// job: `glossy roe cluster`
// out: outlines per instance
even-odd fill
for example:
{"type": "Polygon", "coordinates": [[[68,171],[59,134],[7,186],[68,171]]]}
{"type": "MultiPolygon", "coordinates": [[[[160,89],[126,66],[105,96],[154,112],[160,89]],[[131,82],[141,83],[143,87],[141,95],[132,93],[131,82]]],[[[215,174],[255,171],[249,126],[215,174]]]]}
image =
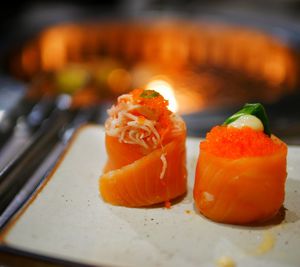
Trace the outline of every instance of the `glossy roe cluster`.
{"type": "Polygon", "coordinates": [[[201,142],[200,146],[201,150],[204,150],[217,156],[233,159],[242,157],[246,157],[263,156],[270,155],[281,149],[285,144],[281,142],[275,137],[270,137],[264,133],[260,131],[256,131],[248,127],[244,127],[240,129],[232,127],[222,126],[215,126],[207,135],[205,141],[201,142]]]}
{"type": "Polygon", "coordinates": [[[166,111],[168,110],[167,105],[168,107],[168,100],[166,100],[158,93],[152,90],[134,89],[130,94],[132,95],[135,102],[141,105],[146,106],[153,109],[158,109],[162,111],[166,111]]]}
{"type": "Polygon", "coordinates": [[[138,109],[132,112],[135,115],[139,116],[142,121],[144,116],[148,119],[154,120],[157,122],[156,127],[160,136],[163,138],[169,132],[172,125],[170,118],[171,111],[168,108],[168,100],[164,99],[160,94],[152,90],[135,89],[130,93],[133,97],[134,103],[140,105],[145,108],[138,109]]]}

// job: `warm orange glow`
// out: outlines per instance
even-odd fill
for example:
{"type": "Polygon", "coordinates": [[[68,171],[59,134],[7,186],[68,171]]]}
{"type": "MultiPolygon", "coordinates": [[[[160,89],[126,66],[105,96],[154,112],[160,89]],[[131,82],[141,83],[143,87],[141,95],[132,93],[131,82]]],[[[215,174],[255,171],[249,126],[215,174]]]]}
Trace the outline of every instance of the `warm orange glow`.
{"type": "Polygon", "coordinates": [[[183,114],[187,114],[195,112],[198,112],[204,109],[208,104],[208,100],[204,101],[203,97],[201,92],[197,92],[196,90],[190,90],[187,88],[180,88],[176,94],[176,98],[178,99],[179,109],[179,113],[183,114]]]}
{"type": "Polygon", "coordinates": [[[112,71],[108,76],[108,84],[112,91],[117,94],[121,94],[127,91],[128,91],[129,88],[131,84],[131,77],[129,73],[124,69],[120,69],[120,68],[112,71]]]}
{"type": "Polygon", "coordinates": [[[270,55],[270,59],[266,61],[266,63],[264,67],[264,75],[270,79],[270,81],[277,85],[283,83],[287,75],[285,66],[287,65],[285,61],[287,59],[283,51],[280,51],[283,53],[278,53],[278,51],[276,51],[270,55]]]}
{"type": "Polygon", "coordinates": [[[173,112],[177,112],[178,110],[178,106],[174,90],[170,84],[164,80],[160,79],[156,80],[154,80],[149,82],[146,87],[146,89],[149,89],[154,90],[161,94],[163,97],[169,101],[169,109],[173,112]]]}
{"type": "Polygon", "coordinates": [[[49,71],[58,69],[62,67],[67,63],[66,60],[66,49],[67,49],[65,41],[65,36],[63,32],[57,29],[53,29],[52,31],[49,31],[44,34],[41,39],[41,60],[42,66],[44,70],[49,71]]]}
{"type": "Polygon", "coordinates": [[[51,28],[41,34],[36,44],[31,41],[30,45],[26,45],[21,56],[22,67],[27,76],[39,72],[39,65],[43,71],[58,70],[68,63],[95,59],[98,53],[104,52],[107,56],[116,57],[128,60],[143,61],[153,64],[158,64],[171,69],[180,68],[192,62],[201,65],[211,65],[245,72],[249,75],[265,79],[270,85],[286,83],[290,86],[294,86],[296,70],[292,56],[288,49],[273,38],[260,32],[238,27],[229,27],[225,25],[207,25],[203,26],[182,21],[178,22],[167,22],[137,25],[127,24],[79,25],[64,25],[51,28]]]}
{"type": "MultiPolygon", "coordinates": [[[[89,77],[87,82],[83,83],[83,87],[90,86],[103,97],[124,93],[132,88],[152,87],[169,99],[171,109],[181,113],[195,112],[208,107],[244,102],[254,97],[263,101],[272,101],[299,88],[299,62],[295,52],[280,41],[265,33],[257,30],[224,24],[202,24],[187,20],[175,21],[154,21],[149,22],[131,23],[104,22],[97,24],[69,24],[55,26],[45,30],[36,38],[24,45],[19,54],[13,55],[10,65],[14,75],[20,78],[31,79],[37,75],[46,74],[45,77],[57,77],[71,64],[75,63],[82,67],[89,77]]],[[[79,77],[69,79],[67,74],[67,85],[76,85],[79,77]]],[[[56,88],[51,82],[50,78],[41,88],[56,88]]],[[[58,80],[58,85],[63,85],[62,91],[69,91],[65,81],[58,80]]]]}

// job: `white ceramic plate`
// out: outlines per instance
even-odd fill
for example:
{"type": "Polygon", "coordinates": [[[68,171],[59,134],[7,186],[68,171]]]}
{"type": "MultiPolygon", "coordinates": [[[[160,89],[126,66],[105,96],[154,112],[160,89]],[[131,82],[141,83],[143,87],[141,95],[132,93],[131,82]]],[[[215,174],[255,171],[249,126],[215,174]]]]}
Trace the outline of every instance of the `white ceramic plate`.
{"type": "Polygon", "coordinates": [[[104,132],[102,127],[89,125],[80,129],[69,146],[63,158],[45,182],[42,188],[23,209],[9,224],[2,235],[3,242],[7,246],[47,256],[86,264],[124,266],[234,266],[222,264],[222,257],[226,257],[238,266],[248,267],[259,266],[299,266],[300,260],[300,147],[289,147],[288,162],[288,179],[286,185],[285,218],[279,222],[274,221],[270,224],[253,227],[228,225],[215,223],[198,214],[194,209],[192,193],[195,166],[198,155],[198,139],[187,139],[187,146],[189,181],[188,195],[169,209],[163,207],[147,208],[129,208],[113,206],[103,202],[98,192],[98,179],[106,159],[104,143],[104,132]]]}

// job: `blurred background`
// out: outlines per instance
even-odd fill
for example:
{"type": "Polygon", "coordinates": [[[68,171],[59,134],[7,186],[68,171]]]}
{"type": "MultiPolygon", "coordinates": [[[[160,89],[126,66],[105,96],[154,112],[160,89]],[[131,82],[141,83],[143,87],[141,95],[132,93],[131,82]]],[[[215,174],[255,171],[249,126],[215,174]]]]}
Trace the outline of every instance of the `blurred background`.
{"type": "MultiPolygon", "coordinates": [[[[212,125],[223,122],[226,117],[246,102],[261,102],[266,105],[271,121],[271,125],[274,133],[281,136],[291,144],[299,143],[300,128],[299,124],[300,112],[297,106],[300,102],[299,67],[300,31],[300,1],[292,0],[283,0],[249,1],[243,0],[187,1],[179,0],[173,1],[141,0],[121,1],[93,1],[34,1],[12,2],[2,10],[0,55],[1,71],[4,76],[25,84],[26,97],[35,102],[45,98],[54,99],[63,93],[72,97],[72,108],[80,108],[97,104],[104,106],[121,94],[137,87],[153,88],[164,92],[170,100],[172,108],[184,116],[187,122],[190,135],[203,137],[212,125]]],[[[2,92],[1,99],[7,98],[2,92]]]]}
{"type": "MultiPolygon", "coordinates": [[[[106,118],[106,111],[119,95],[138,87],[155,89],[169,99],[171,109],[184,117],[190,136],[203,137],[213,125],[220,124],[229,116],[247,102],[260,102],[264,104],[270,119],[271,131],[291,145],[300,143],[300,0],[204,0],[200,1],[182,0],[80,1],[16,1],[12,0],[1,7],[0,28],[0,230],[35,190],[61,154],[73,133],[83,123],[103,123],[106,118]]],[[[0,259],[6,259],[7,266],[20,266],[18,260],[24,258],[32,266],[31,257],[0,247],[0,259]]]]}

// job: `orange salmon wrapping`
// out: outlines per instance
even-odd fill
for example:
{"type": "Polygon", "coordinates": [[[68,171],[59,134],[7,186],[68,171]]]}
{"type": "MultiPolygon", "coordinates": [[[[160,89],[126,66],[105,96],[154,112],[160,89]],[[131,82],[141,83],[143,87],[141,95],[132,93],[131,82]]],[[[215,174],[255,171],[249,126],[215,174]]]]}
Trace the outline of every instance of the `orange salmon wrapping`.
{"type": "Polygon", "coordinates": [[[196,171],[194,189],[194,197],[196,206],[203,215],[215,221],[219,222],[237,224],[246,224],[268,220],[277,214],[284,201],[285,191],[287,146],[280,140],[274,136],[268,137],[263,132],[259,133],[247,128],[241,129],[232,129],[218,126],[213,129],[210,138],[217,140],[218,144],[206,140],[199,145],[201,149],[197,164],[196,171]],[[232,135],[233,144],[228,144],[220,141],[223,133],[232,135]],[[231,149],[228,153],[224,150],[232,145],[231,149]],[[239,142],[244,142],[243,147],[239,147],[239,142]],[[248,137],[243,140],[242,135],[248,137]],[[219,147],[221,142],[223,146],[219,147]]]}
{"type": "Polygon", "coordinates": [[[99,190],[102,197],[105,201],[115,205],[131,207],[137,207],[146,206],[169,201],[186,193],[187,189],[186,152],[185,146],[186,132],[186,128],[183,120],[166,109],[167,101],[163,100],[161,96],[151,91],[154,95],[153,99],[140,97],[145,91],[138,89],[129,94],[129,100],[122,106],[123,97],[119,98],[118,103],[114,108],[119,107],[119,110],[115,113],[110,112],[110,119],[106,123],[106,137],[105,142],[108,159],[104,169],[104,173],[99,180],[99,190]],[[115,130],[116,126],[110,133],[112,127],[111,124],[120,123],[124,119],[123,124],[115,130]],[[152,131],[148,131],[144,126],[149,124],[152,131]],[[129,115],[123,114],[125,109],[129,111],[129,115]],[[111,136],[118,131],[122,132],[116,136],[111,136]],[[121,115],[128,116],[120,120],[121,115]],[[149,121],[153,122],[154,128],[151,126],[149,121]],[[163,106],[156,103],[163,103],[163,106]],[[124,130],[129,125],[128,129],[124,130]]]}

